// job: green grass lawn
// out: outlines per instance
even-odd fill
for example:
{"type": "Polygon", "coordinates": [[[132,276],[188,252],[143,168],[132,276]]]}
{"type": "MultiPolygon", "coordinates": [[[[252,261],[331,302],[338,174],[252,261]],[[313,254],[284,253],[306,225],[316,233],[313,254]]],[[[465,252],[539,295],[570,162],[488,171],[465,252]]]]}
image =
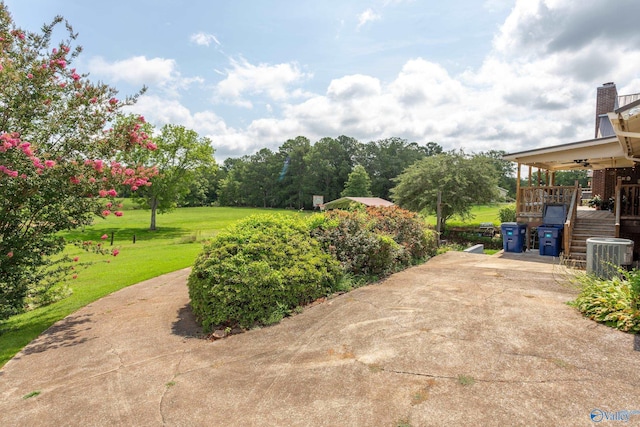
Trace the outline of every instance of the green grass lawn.
{"type": "MultiPolygon", "coordinates": [[[[206,207],[202,208],[183,208],[157,217],[158,230],[149,232],[150,212],[143,210],[126,210],[125,215],[119,218],[112,216],[105,219],[96,219],[94,225],[85,229],[66,233],[70,240],[86,240],[101,241],[100,237],[105,234],[114,236],[114,247],[120,250],[118,257],[94,255],[84,252],[74,246],[68,248],[69,253],[80,257],[80,261],[96,261],[96,263],[78,272],[78,278],[71,281],[72,295],[54,304],[12,317],[0,325],[0,367],[32,340],[54,323],[93,301],[127,286],[170,272],[191,266],[202,248],[203,242],[240,219],[254,214],[275,212],[299,215],[298,211],[293,211],[240,208],[206,207]],[[137,240],[133,244],[134,234],[137,240]]],[[[102,242],[109,247],[110,238],[102,242]]]]}
{"type": "MultiPolygon", "coordinates": [[[[510,204],[494,204],[490,205],[483,205],[475,206],[470,210],[474,218],[464,221],[456,217],[449,219],[446,224],[446,227],[479,227],[481,223],[489,222],[493,223],[496,227],[500,225],[499,214],[500,209],[510,204]]],[[[436,222],[436,215],[431,215],[426,218],[427,223],[435,226],[436,222]]]]}
{"type": "MultiPolygon", "coordinates": [[[[240,208],[207,207],[199,208],[183,208],[157,217],[157,231],[149,231],[150,211],[135,209],[131,202],[125,201],[125,215],[119,218],[113,216],[95,221],[94,225],[85,229],[66,233],[67,239],[101,241],[100,236],[107,234],[110,238],[102,242],[109,247],[111,234],[114,238],[114,247],[120,250],[118,257],[102,257],[84,252],[73,246],[68,247],[69,253],[79,256],[81,260],[93,260],[97,262],[78,274],[78,278],[70,283],[74,294],[67,298],[48,306],[15,316],[0,324],[0,367],[32,340],[54,323],[93,301],[122,288],[172,271],[191,266],[201,250],[203,242],[242,218],[259,213],[277,212],[298,215],[298,211],[240,208]],[[135,234],[136,244],[132,243],[135,234]]],[[[447,223],[447,227],[466,226],[478,226],[482,222],[492,222],[499,226],[498,212],[503,205],[476,206],[472,210],[474,218],[466,222],[453,218],[447,223]]],[[[435,216],[426,218],[428,223],[435,224],[435,216]]]]}

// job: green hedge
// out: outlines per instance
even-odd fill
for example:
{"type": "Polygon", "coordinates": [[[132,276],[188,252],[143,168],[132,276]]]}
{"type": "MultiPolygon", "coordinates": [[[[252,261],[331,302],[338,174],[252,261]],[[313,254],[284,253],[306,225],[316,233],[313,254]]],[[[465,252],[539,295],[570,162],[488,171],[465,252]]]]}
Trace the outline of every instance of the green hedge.
{"type": "Polygon", "coordinates": [[[324,248],[336,257],[346,272],[356,275],[373,276],[383,276],[423,260],[435,254],[436,248],[435,232],[427,228],[426,224],[417,214],[395,207],[387,208],[370,208],[351,211],[334,210],[326,213],[326,223],[320,224],[312,234],[322,243],[324,248]]]}
{"type": "Polygon", "coordinates": [[[345,275],[360,277],[359,283],[391,273],[435,254],[436,248],[435,235],[416,214],[397,208],[374,208],[354,211],[336,211],[304,217],[273,215],[254,216],[244,220],[228,231],[220,234],[207,245],[197,259],[188,281],[192,310],[207,332],[216,327],[235,327],[248,328],[276,323],[296,308],[319,298],[351,287],[345,275]]]}
{"type": "Polygon", "coordinates": [[[308,219],[295,217],[274,215],[270,216],[254,216],[244,220],[228,231],[219,235],[207,245],[197,259],[188,281],[192,310],[207,332],[214,326],[239,326],[243,328],[276,323],[292,309],[333,292],[341,276],[339,265],[329,254],[323,251],[318,242],[310,236],[308,219]]]}

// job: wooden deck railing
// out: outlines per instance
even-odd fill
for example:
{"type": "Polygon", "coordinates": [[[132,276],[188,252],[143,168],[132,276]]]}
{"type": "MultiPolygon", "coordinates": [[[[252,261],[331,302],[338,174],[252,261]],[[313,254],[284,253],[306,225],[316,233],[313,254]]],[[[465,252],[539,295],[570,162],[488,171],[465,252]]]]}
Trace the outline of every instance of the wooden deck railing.
{"type": "Polygon", "coordinates": [[[577,215],[577,208],[581,201],[581,191],[580,187],[576,185],[573,192],[570,205],[567,214],[567,218],[564,226],[563,235],[564,255],[565,259],[569,259],[571,252],[571,245],[573,230],[576,221],[577,215]]]}
{"type": "Polygon", "coordinates": [[[575,191],[576,187],[572,186],[540,186],[536,187],[521,187],[518,199],[517,213],[518,217],[531,218],[542,218],[543,214],[543,208],[545,204],[556,203],[563,203],[569,206],[575,191]]]}
{"type": "Polygon", "coordinates": [[[614,205],[616,213],[616,218],[635,217],[635,218],[640,217],[640,184],[622,184],[619,179],[616,189],[616,201],[614,205]]]}

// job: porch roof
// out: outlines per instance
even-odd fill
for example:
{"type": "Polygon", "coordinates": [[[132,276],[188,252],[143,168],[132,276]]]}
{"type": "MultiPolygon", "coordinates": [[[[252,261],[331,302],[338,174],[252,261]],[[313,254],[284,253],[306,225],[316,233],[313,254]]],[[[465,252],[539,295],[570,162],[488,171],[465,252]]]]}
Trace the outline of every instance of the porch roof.
{"type": "Polygon", "coordinates": [[[614,131],[627,158],[640,162],[640,100],[638,100],[607,114],[610,120],[614,131]]]}
{"type": "Polygon", "coordinates": [[[607,137],[552,146],[508,154],[504,156],[505,160],[511,161],[541,169],[552,171],[582,169],[597,169],[627,167],[633,166],[634,162],[625,156],[625,152],[616,136],[607,137]]]}
{"type": "Polygon", "coordinates": [[[507,154],[502,158],[521,164],[551,171],[581,169],[596,169],[631,167],[640,161],[640,99],[607,114],[615,135],[595,139],[507,154]]]}

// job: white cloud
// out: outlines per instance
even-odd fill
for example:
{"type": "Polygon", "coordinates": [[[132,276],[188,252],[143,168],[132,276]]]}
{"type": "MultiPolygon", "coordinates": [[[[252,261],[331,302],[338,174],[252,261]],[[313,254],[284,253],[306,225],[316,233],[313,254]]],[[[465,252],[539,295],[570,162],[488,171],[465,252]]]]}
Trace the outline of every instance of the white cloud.
{"type": "Polygon", "coordinates": [[[369,8],[357,16],[358,20],[357,30],[358,29],[359,29],[366,24],[370,22],[373,22],[381,19],[381,15],[377,13],[373,10],[373,9],[369,8]]]}
{"type": "Polygon", "coordinates": [[[330,98],[337,99],[342,99],[346,100],[380,95],[381,90],[380,81],[376,78],[369,76],[358,74],[343,77],[338,79],[332,80],[328,88],[327,93],[330,98]]]}
{"type": "Polygon", "coordinates": [[[146,95],[141,96],[135,105],[127,108],[131,112],[142,115],[158,129],[167,124],[182,125],[197,132],[201,136],[205,136],[211,139],[218,159],[222,159],[231,156],[238,156],[261,149],[261,140],[255,137],[256,132],[250,129],[240,130],[227,126],[225,120],[212,111],[205,110],[193,113],[178,100],[168,100],[162,96],[146,95]]]}
{"type": "Polygon", "coordinates": [[[137,85],[145,84],[149,85],[156,84],[163,84],[174,79],[177,74],[177,65],[174,59],[154,58],[148,59],[144,56],[136,56],[130,58],[109,63],[101,57],[96,57],[90,60],[89,65],[89,69],[92,74],[107,76],[110,81],[117,82],[121,81],[132,84],[137,85]]]}
{"type": "MultiPolygon", "coordinates": [[[[492,47],[480,67],[454,75],[442,65],[423,57],[416,57],[398,64],[397,74],[383,81],[371,71],[335,77],[314,95],[305,90],[305,83],[312,77],[295,62],[275,64],[253,64],[244,59],[232,60],[228,69],[218,72],[225,77],[214,87],[218,102],[251,108],[255,102],[263,102],[269,118],[254,116],[247,124],[229,127],[221,116],[211,111],[193,113],[176,101],[167,102],[144,95],[139,103],[151,121],[155,116],[161,123],[180,123],[210,137],[220,157],[249,154],[265,147],[275,149],[289,138],[303,134],[313,141],[326,136],[349,135],[363,142],[396,136],[421,143],[435,141],[446,149],[463,148],[469,151],[503,150],[516,151],[593,138],[596,87],[605,82],[616,81],[620,93],[640,92],[640,76],[636,67],[640,60],[640,44],[628,30],[615,28],[613,24],[580,27],[572,24],[572,18],[586,24],[603,11],[604,0],[528,0],[516,2],[511,13],[495,36],[492,47]]],[[[159,80],[176,75],[174,64],[155,71],[159,80]]],[[[486,0],[491,5],[508,3],[498,0],[486,0]]],[[[619,0],[630,7],[632,0],[619,0]]]]}
{"type": "Polygon", "coordinates": [[[152,90],[159,90],[172,97],[177,97],[180,90],[186,89],[193,84],[205,82],[201,77],[183,77],[178,70],[176,61],[172,59],[158,58],[148,59],[144,56],[137,56],[126,59],[112,62],[108,62],[101,57],[95,57],[90,60],[88,66],[91,75],[101,76],[111,83],[123,82],[136,86],[146,85],[152,90]]]}
{"type": "Polygon", "coordinates": [[[208,47],[212,42],[217,46],[221,46],[220,42],[215,35],[202,32],[198,32],[191,35],[190,37],[190,41],[195,44],[208,47]]]}
{"type": "Polygon", "coordinates": [[[254,65],[242,58],[238,60],[231,60],[231,68],[226,70],[226,78],[217,84],[215,93],[217,101],[225,101],[241,107],[250,108],[254,105],[246,96],[263,95],[274,101],[284,101],[291,98],[306,97],[306,93],[298,88],[292,90],[291,86],[311,78],[312,74],[304,73],[296,63],[266,64],[254,65]]]}

